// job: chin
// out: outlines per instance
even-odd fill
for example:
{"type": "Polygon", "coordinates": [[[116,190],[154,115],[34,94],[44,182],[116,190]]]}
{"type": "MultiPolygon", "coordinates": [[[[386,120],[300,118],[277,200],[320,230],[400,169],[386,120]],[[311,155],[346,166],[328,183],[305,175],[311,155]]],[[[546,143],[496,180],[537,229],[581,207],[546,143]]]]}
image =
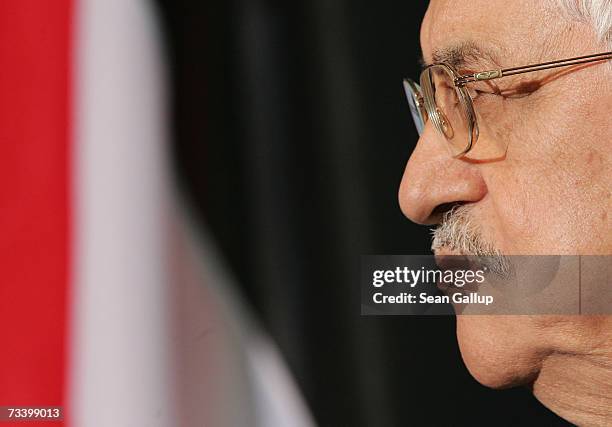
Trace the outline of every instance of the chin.
{"type": "Polygon", "coordinates": [[[457,337],[463,360],[472,376],[480,383],[490,388],[501,389],[521,385],[531,384],[537,377],[543,360],[546,356],[547,351],[538,337],[537,328],[530,316],[509,316],[459,315],[457,319],[457,337]]]}

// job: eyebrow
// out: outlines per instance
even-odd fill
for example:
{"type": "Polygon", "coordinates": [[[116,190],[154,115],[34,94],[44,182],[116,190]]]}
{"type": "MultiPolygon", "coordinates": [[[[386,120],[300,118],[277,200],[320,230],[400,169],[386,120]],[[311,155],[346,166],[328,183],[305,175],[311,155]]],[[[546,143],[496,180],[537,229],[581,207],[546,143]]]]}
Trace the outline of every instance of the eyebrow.
{"type": "MultiPolygon", "coordinates": [[[[458,70],[465,68],[473,67],[478,65],[491,64],[497,65],[499,63],[495,60],[495,56],[492,52],[481,47],[472,42],[464,42],[435,50],[432,55],[433,63],[446,63],[458,70]]],[[[429,65],[423,58],[420,63],[425,67],[429,65]]]]}

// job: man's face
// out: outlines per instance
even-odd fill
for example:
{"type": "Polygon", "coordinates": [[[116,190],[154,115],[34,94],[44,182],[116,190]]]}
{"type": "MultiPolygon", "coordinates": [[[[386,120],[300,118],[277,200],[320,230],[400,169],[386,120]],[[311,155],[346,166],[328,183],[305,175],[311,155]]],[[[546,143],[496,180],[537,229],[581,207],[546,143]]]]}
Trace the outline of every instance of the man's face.
{"type": "MultiPolygon", "coordinates": [[[[612,106],[611,65],[607,62],[529,73],[471,85],[470,89],[481,130],[478,144],[502,143],[508,147],[504,158],[488,161],[456,160],[449,155],[444,138],[429,121],[406,167],[398,195],[403,213],[415,223],[439,224],[450,207],[463,203],[462,218],[468,217],[479,240],[498,253],[510,255],[612,254],[612,230],[608,212],[612,205],[612,126],[609,119],[612,106]]],[[[432,0],[422,25],[421,42],[425,62],[431,63],[442,58],[453,61],[461,74],[568,58],[610,50],[598,43],[590,26],[566,19],[554,2],[538,0],[432,0]]],[[[601,323],[610,320],[582,317],[506,316],[459,316],[457,323],[459,343],[468,368],[483,383],[495,387],[533,380],[545,355],[553,351],[581,352],[589,337],[568,341],[568,335],[601,329],[601,323]]],[[[435,253],[459,255],[462,249],[440,238],[435,253]]]]}

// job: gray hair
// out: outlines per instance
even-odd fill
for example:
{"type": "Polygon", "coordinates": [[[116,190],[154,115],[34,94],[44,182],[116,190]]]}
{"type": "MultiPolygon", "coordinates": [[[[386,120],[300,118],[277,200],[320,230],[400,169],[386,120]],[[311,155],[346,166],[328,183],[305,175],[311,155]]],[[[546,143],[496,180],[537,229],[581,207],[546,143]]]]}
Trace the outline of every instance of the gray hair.
{"type": "Polygon", "coordinates": [[[612,48],[612,0],[553,0],[558,2],[572,18],[587,22],[592,25],[598,37],[599,41],[605,43],[608,48],[612,48]]]}

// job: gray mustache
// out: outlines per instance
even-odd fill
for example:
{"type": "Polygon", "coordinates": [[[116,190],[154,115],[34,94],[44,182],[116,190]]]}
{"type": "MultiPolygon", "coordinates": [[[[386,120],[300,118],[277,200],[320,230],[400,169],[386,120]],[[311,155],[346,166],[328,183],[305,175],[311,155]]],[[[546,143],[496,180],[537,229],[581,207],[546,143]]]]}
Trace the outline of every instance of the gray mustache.
{"type": "Polygon", "coordinates": [[[481,264],[487,266],[490,271],[495,274],[504,277],[508,277],[511,272],[510,262],[493,244],[484,238],[481,227],[474,219],[472,213],[472,207],[468,205],[455,205],[444,214],[441,224],[432,231],[432,245],[431,247],[433,251],[445,248],[457,253],[474,257],[481,257],[481,264]]]}

